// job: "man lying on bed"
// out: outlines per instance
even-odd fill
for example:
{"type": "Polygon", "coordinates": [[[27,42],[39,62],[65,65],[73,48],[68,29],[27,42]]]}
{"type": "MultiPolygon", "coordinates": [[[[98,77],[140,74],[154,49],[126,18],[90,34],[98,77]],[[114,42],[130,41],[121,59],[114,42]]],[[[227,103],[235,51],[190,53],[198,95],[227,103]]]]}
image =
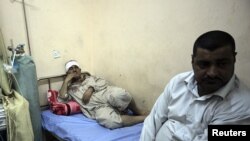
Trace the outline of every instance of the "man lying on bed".
{"type": "Polygon", "coordinates": [[[81,109],[84,115],[91,119],[95,119],[101,125],[107,128],[113,129],[125,126],[130,126],[138,123],[143,122],[147,115],[146,112],[139,110],[130,94],[125,90],[121,88],[109,85],[109,83],[103,79],[95,76],[91,76],[90,74],[86,73],[81,74],[81,69],[77,61],[71,60],[65,64],[66,72],[66,77],[59,92],[59,97],[65,101],[67,101],[73,98],[77,102],[81,105],[81,109]],[[129,108],[133,112],[133,116],[127,112],[129,108]]]}

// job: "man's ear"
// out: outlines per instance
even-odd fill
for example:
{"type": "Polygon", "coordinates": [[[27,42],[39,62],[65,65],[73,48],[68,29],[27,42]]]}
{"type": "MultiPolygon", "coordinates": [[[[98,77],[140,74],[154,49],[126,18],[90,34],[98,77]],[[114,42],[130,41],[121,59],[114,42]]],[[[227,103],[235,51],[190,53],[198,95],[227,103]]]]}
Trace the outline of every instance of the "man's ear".
{"type": "Polygon", "coordinates": [[[237,52],[234,52],[234,64],[236,62],[236,58],[237,52]]]}
{"type": "Polygon", "coordinates": [[[193,65],[194,61],[194,55],[192,53],[191,58],[191,62],[193,65]]]}

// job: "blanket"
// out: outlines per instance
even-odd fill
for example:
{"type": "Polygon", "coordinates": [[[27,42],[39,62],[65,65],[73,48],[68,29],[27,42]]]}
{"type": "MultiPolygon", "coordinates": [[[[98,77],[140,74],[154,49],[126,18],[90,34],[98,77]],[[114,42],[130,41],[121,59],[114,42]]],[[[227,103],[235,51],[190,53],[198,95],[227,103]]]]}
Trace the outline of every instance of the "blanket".
{"type": "Polygon", "coordinates": [[[54,114],[61,115],[71,115],[79,113],[81,113],[80,105],[75,101],[73,100],[68,101],[64,103],[65,102],[59,102],[58,99],[58,91],[56,90],[48,90],[47,97],[49,104],[50,109],[54,114]]]}

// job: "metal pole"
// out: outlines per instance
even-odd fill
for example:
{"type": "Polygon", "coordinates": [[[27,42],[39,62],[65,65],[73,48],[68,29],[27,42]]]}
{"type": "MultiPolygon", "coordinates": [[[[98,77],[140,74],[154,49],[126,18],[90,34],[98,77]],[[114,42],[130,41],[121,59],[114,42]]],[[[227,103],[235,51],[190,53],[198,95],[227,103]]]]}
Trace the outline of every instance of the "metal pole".
{"type": "Polygon", "coordinates": [[[23,10],[25,23],[26,33],[27,38],[27,42],[29,50],[29,55],[32,56],[31,51],[30,42],[29,33],[27,21],[27,17],[26,13],[25,2],[26,1],[22,0],[23,10]]]}

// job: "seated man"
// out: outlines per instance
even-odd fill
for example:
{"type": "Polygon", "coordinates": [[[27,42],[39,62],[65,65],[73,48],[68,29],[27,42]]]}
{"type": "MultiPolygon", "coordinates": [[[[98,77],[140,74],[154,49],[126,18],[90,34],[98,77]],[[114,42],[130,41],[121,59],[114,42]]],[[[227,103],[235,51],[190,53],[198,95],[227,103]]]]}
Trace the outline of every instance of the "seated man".
{"type": "Polygon", "coordinates": [[[79,65],[76,60],[72,60],[66,63],[66,72],[67,74],[65,79],[59,92],[59,97],[66,101],[72,98],[80,104],[83,114],[89,118],[97,120],[98,123],[105,127],[112,129],[121,127],[126,126],[130,126],[144,121],[146,114],[145,112],[139,110],[130,94],[125,90],[121,88],[109,85],[104,79],[93,76],[87,73],[82,73],[79,65]],[[128,109],[132,111],[134,115],[128,114],[128,109]]]}
{"type": "Polygon", "coordinates": [[[234,71],[236,59],[235,42],[232,36],[224,31],[210,31],[203,34],[196,40],[193,47],[192,62],[193,71],[181,73],[174,77],[169,83],[154,105],[152,110],[148,117],[145,119],[141,135],[140,141],[171,141],[175,140],[182,141],[204,141],[208,140],[208,124],[250,124],[250,91],[238,78],[235,74],[234,71]]]}

